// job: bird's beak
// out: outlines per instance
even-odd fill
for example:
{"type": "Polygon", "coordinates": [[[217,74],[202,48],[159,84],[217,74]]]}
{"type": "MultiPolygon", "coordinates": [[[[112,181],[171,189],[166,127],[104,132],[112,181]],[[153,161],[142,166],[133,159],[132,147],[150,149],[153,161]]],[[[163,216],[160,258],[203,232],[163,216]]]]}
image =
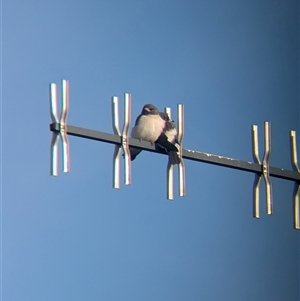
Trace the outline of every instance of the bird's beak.
{"type": "Polygon", "coordinates": [[[144,109],[148,112],[150,112],[150,109],[147,107],[144,109]]]}

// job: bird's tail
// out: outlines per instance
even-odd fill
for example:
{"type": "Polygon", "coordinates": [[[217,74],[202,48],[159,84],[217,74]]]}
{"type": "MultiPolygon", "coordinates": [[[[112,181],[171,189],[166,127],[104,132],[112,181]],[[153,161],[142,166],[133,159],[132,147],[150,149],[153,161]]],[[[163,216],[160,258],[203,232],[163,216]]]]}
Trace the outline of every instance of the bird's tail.
{"type": "Polygon", "coordinates": [[[159,147],[165,149],[168,153],[169,151],[173,151],[177,152],[178,150],[178,149],[175,145],[168,141],[168,140],[167,136],[163,133],[162,133],[155,142],[159,147]]]}

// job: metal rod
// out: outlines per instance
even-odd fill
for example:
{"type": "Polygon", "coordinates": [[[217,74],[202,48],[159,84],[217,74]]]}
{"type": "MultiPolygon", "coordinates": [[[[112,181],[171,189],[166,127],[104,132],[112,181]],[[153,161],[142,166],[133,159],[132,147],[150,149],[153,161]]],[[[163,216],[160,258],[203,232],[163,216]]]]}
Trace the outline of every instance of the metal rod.
{"type": "Polygon", "coordinates": [[[260,176],[257,174],[255,174],[255,176],[253,186],[253,217],[255,218],[259,218],[260,214],[259,207],[259,187],[261,180],[261,176],[260,176]]]}
{"type": "Polygon", "coordinates": [[[117,135],[121,136],[119,125],[119,106],[118,97],[113,96],[111,100],[112,110],[112,125],[114,134],[117,135]]]}
{"type": "Polygon", "coordinates": [[[185,167],[184,162],[182,156],[182,152],[183,146],[182,148],[183,143],[184,131],[184,107],[182,104],[178,104],[177,108],[178,112],[178,141],[180,145],[179,147],[180,151],[180,155],[181,161],[179,165],[178,166],[179,186],[179,194],[180,196],[184,196],[186,195],[186,191],[185,172],[185,167]]]}
{"type": "MultiPolygon", "coordinates": [[[[294,228],[296,229],[300,229],[300,225],[299,218],[300,220],[299,213],[299,201],[300,187],[299,182],[295,182],[294,187],[293,196],[293,200],[294,220],[294,228]]],[[[299,173],[300,172],[297,160],[297,149],[296,136],[296,132],[294,131],[290,131],[290,142],[291,156],[291,160],[292,166],[294,171],[299,173]]]]}
{"type": "MultiPolygon", "coordinates": [[[[253,186],[253,217],[258,218],[259,218],[259,187],[261,180],[261,175],[257,173],[255,176],[253,186]]],[[[255,163],[260,164],[261,164],[259,156],[258,141],[258,129],[257,125],[252,125],[252,155],[255,163]]]]}
{"type": "Polygon", "coordinates": [[[58,144],[59,136],[57,133],[53,132],[50,146],[50,175],[55,176],[59,175],[58,174],[58,144]]]}
{"type": "MultiPolygon", "coordinates": [[[[171,165],[168,159],[167,167],[166,172],[167,170],[167,199],[169,200],[173,200],[174,198],[174,168],[172,164],[171,165]]],[[[171,114],[171,110],[169,107],[165,107],[164,111],[167,115],[168,113],[169,118],[172,120],[171,114]]]]}
{"type": "Polygon", "coordinates": [[[182,104],[178,104],[177,107],[178,119],[178,123],[177,127],[178,129],[178,133],[177,138],[180,145],[183,143],[184,131],[184,106],[182,104]]]}
{"type": "Polygon", "coordinates": [[[121,148],[117,145],[116,144],[114,148],[113,159],[113,188],[118,189],[120,188],[120,162],[121,148]]]}
{"type": "Polygon", "coordinates": [[[68,139],[66,134],[61,134],[62,141],[62,145],[63,161],[63,172],[67,173],[68,172],[70,171],[70,167],[69,152],[69,144],[68,139]]]}
{"type": "Polygon", "coordinates": [[[50,106],[50,113],[51,119],[53,123],[58,123],[57,105],[57,86],[55,83],[51,83],[49,86],[50,106]]]}
{"type": "Polygon", "coordinates": [[[131,112],[131,94],[125,93],[124,94],[124,123],[122,131],[122,135],[127,137],[130,124],[131,112]]]}
{"type": "Polygon", "coordinates": [[[291,156],[291,160],[292,166],[294,171],[300,172],[299,169],[297,158],[297,149],[296,136],[296,132],[294,131],[290,131],[290,142],[291,156]]]}
{"type": "Polygon", "coordinates": [[[172,164],[168,161],[167,166],[167,199],[169,200],[173,200],[174,198],[174,173],[173,175],[174,168],[172,164]]]}
{"type": "Polygon", "coordinates": [[[265,145],[265,151],[263,161],[263,174],[265,182],[266,190],[266,200],[267,214],[271,215],[272,213],[273,215],[273,205],[272,188],[272,184],[271,179],[269,173],[269,166],[271,150],[271,126],[269,122],[265,121],[265,133],[264,137],[265,145]]]}
{"type": "Polygon", "coordinates": [[[66,120],[69,107],[69,81],[65,80],[62,80],[62,105],[60,119],[60,123],[64,123],[68,122],[66,120]]]}
{"type": "MultiPolygon", "coordinates": [[[[57,176],[58,174],[58,133],[54,132],[53,132],[51,141],[50,146],[50,175],[57,176]]],[[[53,123],[58,123],[57,104],[57,85],[53,83],[52,82],[49,86],[50,109],[50,116],[53,123]]]]}
{"type": "MultiPolygon", "coordinates": [[[[244,161],[228,157],[186,149],[182,149],[182,157],[185,159],[225,167],[248,172],[262,174],[262,166],[256,163],[244,161]]],[[[99,141],[120,145],[122,144],[120,136],[108,133],[92,130],[70,125],[68,125],[67,132],[68,135],[99,141]]],[[[300,182],[300,174],[290,170],[286,170],[282,168],[272,167],[270,165],[269,170],[270,176],[287,180],[300,182]]],[[[166,156],[166,152],[156,150],[156,147],[149,142],[145,141],[141,141],[138,139],[128,138],[129,145],[143,150],[162,154],[166,156]]],[[[59,132],[59,124],[54,123],[50,125],[50,130],[54,132],[59,132]]]]}
{"type": "Polygon", "coordinates": [[[62,109],[60,119],[60,133],[62,141],[62,145],[63,163],[63,172],[69,172],[70,170],[70,163],[69,148],[69,144],[67,134],[67,122],[66,120],[69,107],[69,82],[65,80],[62,80],[62,109]]]}
{"type": "Polygon", "coordinates": [[[255,163],[261,164],[260,158],[259,158],[258,141],[258,129],[257,125],[252,125],[252,155],[255,163]]]}
{"type": "Polygon", "coordinates": [[[122,131],[122,147],[124,154],[124,181],[125,185],[130,185],[131,183],[131,163],[129,147],[128,140],[128,132],[130,124],[131,114],[131,94],[125,93],[124,96],[124,123],[122,131]]]}
{"type": "MultiPolygon", "coordinates": [[[[114,148],[113,159],[113,188],[118,189],[120,188],[120,162],[121,146],[116,144],[114,148]]],[[[118,97],[112,97],[111,101],[112,117],[112,125],[114,134],[120,136],[119,121],[119,106],[118,97]]]]}
{"type": "Polygon", "coordinates": [[[299,214],[299,200],[300,188],[299,184],[296,184],[295,182],[293,196],[294,218],[294,228],[296,229],[300,229],[300,225],[299,220],[300,219],[299,214]]]}

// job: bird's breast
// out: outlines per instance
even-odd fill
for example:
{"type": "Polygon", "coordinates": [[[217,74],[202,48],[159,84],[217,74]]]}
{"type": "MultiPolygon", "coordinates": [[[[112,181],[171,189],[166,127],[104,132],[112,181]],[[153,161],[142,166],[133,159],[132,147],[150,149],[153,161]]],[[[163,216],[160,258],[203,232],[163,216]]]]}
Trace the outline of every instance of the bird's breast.
{"type": "Polygon", "coordinates": [[[149,115],[145,116],[141,116],[137,125],[132,129],[131,136],[133,138],[140,139],[153,142],[157,140],[157,139],[163,131],[165,123],[165,121],[158,115],[149,115]]]}

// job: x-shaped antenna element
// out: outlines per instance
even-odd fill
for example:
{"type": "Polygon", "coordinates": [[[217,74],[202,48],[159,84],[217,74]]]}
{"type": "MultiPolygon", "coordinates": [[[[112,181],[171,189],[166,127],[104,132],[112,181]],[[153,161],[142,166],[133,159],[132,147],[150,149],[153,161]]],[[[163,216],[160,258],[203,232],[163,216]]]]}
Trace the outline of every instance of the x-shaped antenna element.
{"type": "Polygon", "coordinates": [[[113,188],[120,188],[120,164],[121,148],[124,153],[124,181],[125,185],[131,185],[131,163],[129,147],[128,140],[128,130],[130,125],[131,111],[131,94],[125,93],[124,96],[124,123],[123,128],[121,134],[119,127],[119,112],[118,97],[112,97],[112,124],[113,130],[115,135],[121,136],[121,145],[115,145],[113,156],[113,188]]]}
{"type": "MultiPolygon", "coordinates": [[[[185,168],[182,156],[182,145],[184,133],[184,107],[182,104],[178,104],[178,118],[177,135],[177,139],[180,145],[176,145],[179,150],[179,154],[181,162],[178,166],[179,188],[179,196],[185,196],[186,192],[185,191],[186,184],[185,186],[185,168]]],[[[173,183],[174,179],[173,175],[174,167],[168,160],[167,169],[167,199],[172,200],[173,200],[174,196],[173,191],[173,183]]],[[[171,116],[171,109],[166,107],[164,112],[168,114],[170,119],[172,119],[171,116]]]]}
{"type": "MultiPolygon", "coordinates": [[[[270,166],[269,168],[271,149],[271,126],[269,122],[265,121],[264,126],[265,132],[264,139],[265,149],[264,156],[262,164],[262,173],[257,175],[256,173],[253,186],[253,215],[255,218],[259,218],[259,186],[261,179],[261,175],[263,175],[265,181],[266,193],[266,204],[267,214],[273,214],[273,205],[272,188],[272,184],[270,176],[270,166]]],[[[255,163],[261,164],[259,157],[258,146],[258,128],[256,125],[252,125],[252,153],[255,163]]]]}
{"type": "MultiPolygon", "coordinates": [[[[296,229],[300,229],[299,220],[299,197],[300,187],[300,183],[295,181],[293,196],[294,204],[294,228],[296,229]]],[[[294,131],[290,131],[290,137],[291,161],[293,168],[293,170],[299,173],[300,171],[297,160],[297,153],[296,136],[296,132],[294,131]]]]}
{"type": "Polygon", "coordinates": [[[62,80],[61,99],[62,99],[61,110],[60,118],[58,120],[57,97],[57,86],[55,83],[51,83],[49,87],[50,97],[50,114],[52,122],[53,123],[49,126],[54,129],[52,136],[50,150],[50,175],[57,176],[58,174],[58,144],[59,136],[61,137],[62,143],[63,167],[63,172],[69,172],[70,170],[69,149],[69,145],[67,135],[67,126],[66,121],[69,105],[69,82],[66,80],[62,80]]]}

